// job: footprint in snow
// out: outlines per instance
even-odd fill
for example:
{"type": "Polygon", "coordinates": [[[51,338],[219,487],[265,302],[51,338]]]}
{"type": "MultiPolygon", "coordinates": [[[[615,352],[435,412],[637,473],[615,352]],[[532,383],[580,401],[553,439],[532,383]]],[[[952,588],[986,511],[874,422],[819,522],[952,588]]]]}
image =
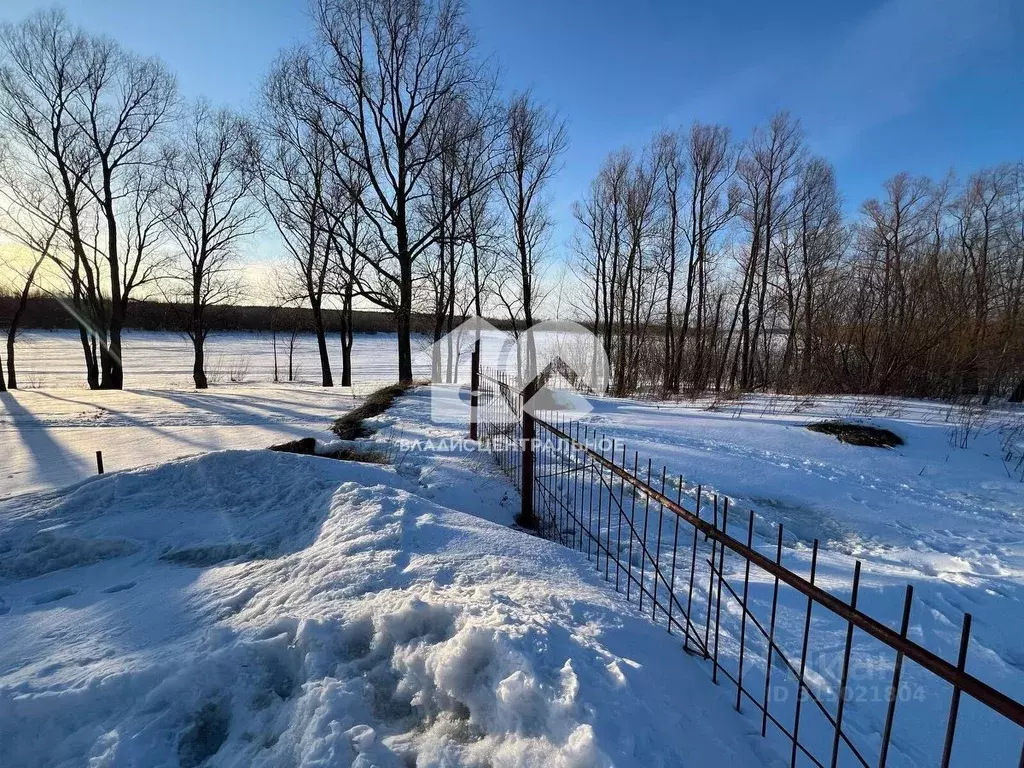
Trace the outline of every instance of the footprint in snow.
{"type": "Polygon", "coordinates": [[[77,594],[78,590],[69,588],[63,588],[36,595],[31,601],[33,605],[42,605],[58,601],[77,594]]]}

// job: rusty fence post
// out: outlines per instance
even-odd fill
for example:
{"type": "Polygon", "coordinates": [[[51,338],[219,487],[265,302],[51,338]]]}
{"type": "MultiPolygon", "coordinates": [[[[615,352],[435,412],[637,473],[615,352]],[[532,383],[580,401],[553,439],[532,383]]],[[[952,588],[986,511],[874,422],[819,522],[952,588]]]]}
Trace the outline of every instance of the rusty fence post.
{"type": "Polygon", "coordinates": [[[535,422],[529,407],[530,402],[536,393],[538,388],[536,380],[530,380],[522,391],[522,444],[521,448],[522,460],[522,478],[521,493],[522,503],[519,522],[521,526],[532,529],[537,527],[536,512],[534,508],[534,457],[535,422]]]}
{"type": "Polygon", "coordinates": [[[478,440],[478,395],[480,383],[480,342],[478,338],[474,344],[473,350],[471,354],[471,381],[469,439],[474,441],[478,440]]]}

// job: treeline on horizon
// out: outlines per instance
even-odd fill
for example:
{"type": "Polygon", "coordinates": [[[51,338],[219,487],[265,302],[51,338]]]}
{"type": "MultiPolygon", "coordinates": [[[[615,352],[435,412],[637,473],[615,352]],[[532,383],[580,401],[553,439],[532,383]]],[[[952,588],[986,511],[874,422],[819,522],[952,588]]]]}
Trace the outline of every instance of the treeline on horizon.
{"type": "MultiPolygon", "coordinates": [[[[312,311],[306,307],[283,307],[229,304],[209,307],[208,327],[211,332],[315,332],[312,311]]],[[[188,314],[189,305],[156,301],[134,300],[125,328],[142,331],[182,332],[182,318],[188,314]]],[[[20,329],[61,330],[77,330],[77,321],[67,310],[67,301],[53,297],[30,296],[26,301],[19,325],[20,329]]],[[[393,314],[379,311],[352,310],[352,329],[354,333],[395,333],[397,326],[393,314]]],[[[339,334],[344,328],[340,310],[325,308],[323,312],[325,332],[339,334]]],[[[413,333],[426,334],[433,330],[434,316],[413,312],[411,326],[413,333]]],[[[0,294],[0,318],[11,318],[18,308],[19,298],[0,294]]],[[[497,328],[509,329],[509,322],[502,318],[489,318],[489,322],[497,328]]]]}

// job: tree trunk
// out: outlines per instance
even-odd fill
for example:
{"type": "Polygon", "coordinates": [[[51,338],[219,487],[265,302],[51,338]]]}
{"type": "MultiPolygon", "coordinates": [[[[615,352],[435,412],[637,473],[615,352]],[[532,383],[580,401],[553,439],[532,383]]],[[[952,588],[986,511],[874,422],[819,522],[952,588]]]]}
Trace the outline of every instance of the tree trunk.
{"type": "Polygon", "coordinates": [[[411,324],[411,307],[401,306],[396,314],[396,322],[398,337],[398,371],[399,383],[412,383],[411,346],[410,330],[411,324]]]}
{"type": "Polygon", "coordinates": [[[322,309],[319,304],[315,304],[312,308],[320,361],[321,365],[322,383],[322,387],[334,387],[333,378],[330,366],[322,309]]]}
{"type": "Polygon", "coordinates": [[[121,336],[125,320],[126,305],[128,297],[122,293],[121,274],[121,265],[118,236],[118,224],[114,211],[114,195],[112,187],[112,169],[108,167],[106,158],[102,158],[103,195],[101,205],[106,221],[107,236],[108,240],[106,258],[109,275],[109,296],[110,300],[109,327],[107,342],[101,349],[101,366],[102,370],[101,389],[123,389],[123,377],[121,336]]]}
{"type": "Polygon", "coordinates": [[[1019,403],[1024,401],[1024,378],[1021,378],[1018,382],[1010,396],[1010,402],[1019,403]]]}
{"type": "MultiPolygon", "coordinates": [[[[21,320],[27,305],[30,291],[35,279],[36,274],[48,252],[52,239],[52,235],[48,240],[40,255],[27,275],[24,285],[19,297],[19,301],[9,326],[7,340],[7,354],[8,385],[10,389],[17,389],[17,382],[15,364],[15,343],[21,320]]],[[[0,390],[4,389],[2,384],[2,372],[0,372],[0,390]]]]}
{"type": "MultiPolygon", "coordinates": [[[[457,371],[458,365],[456,357],[457,349],[457,339],[453,342],[455,319],[455,301],[457,264],[455,254],[455,238],[451,236],[449,240],[448,281],[448,304],[446,313],[447,375],[446,382],[451,383],[458,383],[457,371]]],[[[454,231],[454,220],[452,230],[454,231]]]]}
{"type": "Polygon", "coordinates": [[[208,382],[204,367],[204,340],[201,333],[196,333],[193,338],[194,354],[193,376],[196,389],[208,389],[208,382]]]}
{"type": "Polygon", "coordinates": [[[123,389],[122,342],[121,337],[123,325],[123,317],[113,316],[110,321],[109,336],[107,344],[101,345],[100,355],[101,365],[101,389],[123,389]]]}
{"type": "Polygon", "coordinates": [[[351,354],[353,345],[352,314],[352,298],[349,294],[345,300],[341,315],[341,332],[340,330],[342,353],[342,373],[341,386],[352,387],[352,371],[351,354]]]}
{"type": "Polygon", "coordinates": [[[82,345],[87,369],[87,382],[90,389],[95,390],[100,388],[99,369],[97,362],[94,337],[90,337],[90,335],[84,326],[79,325],[80,341],[82,345]]]}
{"type": "MultiPolygon", "coordinates": [[[[398,338],[398,374],[400,383],[411,384],[413,380],[411,353],[411,324],[412,302],[412,263],[408,258],[402,258],[400,270],[400,303],[396,313],[396,323],[398,338]]],[[[401,241],[399,249],[401,255],[401,241]]]]}
{"type": "Polygon", "coordinates": [[[341,332],[342,342],[342,370],[341,387],[352,387],[352,374],[351,353],[353,340],[350,323],[346,320],[341,332]]]}
{"type": "Polygon", "coordinates": [[[676,263],[676,221],[677,217],[675,201],[675,196],[673,193],[670,199],[671,219],[669,241],[669,265],[667,271],[667,281],[665,301],[665,322],[663,342],[663,359],[662,388],[664,395],[679,388],[672,386],[678,379],[674,373],[675,352],[673,348],[674,340],[673,309],[676,263]]]}
{"type": "Polygon", "coordinates": [[[277,348],[277,336],[276,327],[272,321],[272,342],[273,348],[274,370],[273,379],[274,383],[279,383],[279,378],[278,353],[277,348]]]}
{"type": "Polygon", "coordinates": [[[294,369],[293,360],[295,344],[297,332],[293,329],[290,338],[288,354],[288,382],[294,382],[294,369]]]}
{"type": "MultiPolygon", "coordinates": [[[[18,388],[15,365],[15,348],[16,324],[12,321],[11,326],[7,338],[7,376],[9,389],[14,390],[18,388]]],[[[0,391],[4,390],[2,379],[2,371],[0,371],[0,391]]]]}

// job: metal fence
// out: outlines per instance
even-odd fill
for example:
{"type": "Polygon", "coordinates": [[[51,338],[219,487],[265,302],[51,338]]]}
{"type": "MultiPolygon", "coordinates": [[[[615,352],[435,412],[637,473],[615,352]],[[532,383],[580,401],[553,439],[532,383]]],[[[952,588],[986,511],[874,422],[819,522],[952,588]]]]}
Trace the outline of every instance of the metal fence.
{"type": "MultiPolygon", "coordinates": [[[[856,561],[847,601],[818,586],[819,544],[812,541],[808,574],[798,573],[783,563],[785,531],[780,523],[767,547],[762,535],[755,544],[755,513],[737,514],[728,501],[676,478],[580,421],[564,421],[554,412],[541,419],[522,410],[538,385],[520,389],[507,375],[480,371],[476,431],[521,493],[524,507],[519,520],[535,528],[539,535],[586,554],[599,573],[652,621],[681,636],[684,651],[710,662],[713,682],[734,686],[736,710],[753,709],[762,733],[789,751],[791,764],[886,766],[895,729],[913,729],[923,718],[945,719],[940,757],[919,756],[911,761],[948,766],[953,757],[963,695],[980,703],[995,722],[984,738],[1010,739],[1015,757],[1006,764],[1024,767],[1024,706],[965,671],[972,616],[964,614],[955,665],[907,637],[915,595],[907,585],[898,632],[857,608],[862,566],[856,561]],[[853,659],[869,645],[890,655],[886,670],[873,669],[869,696],[852,673],[853,659]],[[809,650],[821,636],[832,650],[831,685],[820,685],[823,664],[811,662],[809,650]],[[941,680],[950,686],[948,705],[918,700],[916,691],[941,680]],[[877,733],[849,724],[850,710],[877,706],[877,733]]],[[[957,758],[973,763],[974,757],[961,751],[957,758]]]]}

